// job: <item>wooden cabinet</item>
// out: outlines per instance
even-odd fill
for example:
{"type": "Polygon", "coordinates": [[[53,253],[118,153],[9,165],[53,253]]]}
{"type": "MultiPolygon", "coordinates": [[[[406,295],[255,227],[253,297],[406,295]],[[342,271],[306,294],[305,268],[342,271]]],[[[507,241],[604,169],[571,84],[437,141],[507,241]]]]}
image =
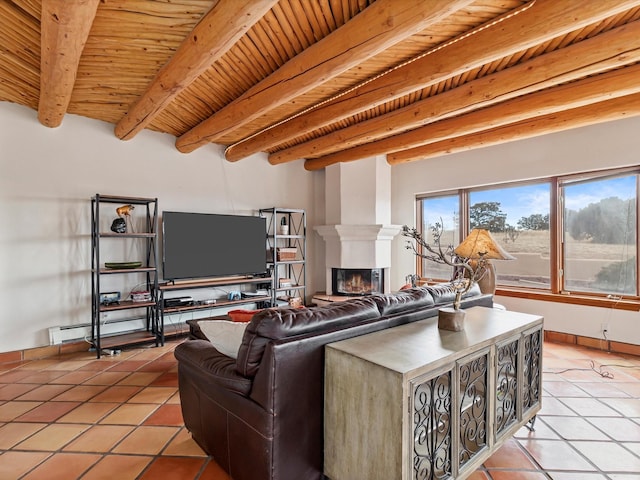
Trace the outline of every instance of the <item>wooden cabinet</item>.
{"type": "Polygon", "coordinates": [[[91,200],[91,232],[92,257],[91,262],[92,284],[92,317],[91,342],[99,359],[104,348],[110,348],[129,343],[139,343],[143,341],[155,341],[159,345],[161,328],[159,321],[157,305],[158,293],[158,205],[157,198],[126,197],[96,194],[91,200]],[[129,335],[103,338],[102,325],[102,317],[107,313],[135,309],[141,311],[146,320],[146,330],[129,335]],[[125,276],[131,278],[129,290],[136,287],[148,293],[148,298],[134,298],[130,291],[120,291],[121,299],[116,302],[101,302],[101,293],[107,293],[104,289],[105,278],[110,276],[125,276]],[[109,226],[114,218],[120,218],[126,225],[126,231],[121,233],[113,232],[109,226]],[[107,257],[117,251],[125,251],[125,255],[135,255],[135,258],[119,258],[117,262],[107,257]],[[117,206],[132,206],[134,211],[127,216],[122,213],[116,213],[117,206]],[[114,246],[113,242],[119,243],[118,247],[114,246]],[[104,254],[107,241],[109,245],[104,254]]]}
{"type": "Polygon", "coordinates": [[[531,421],[541,406],[542,317],[482,307],[467,309],[464,331],[454,332],[437,329],[437,317],[330,344],[326,346],[325,399],[325,475],[332,480],[381,479],[465,479],[522,426],[531,421]]]}

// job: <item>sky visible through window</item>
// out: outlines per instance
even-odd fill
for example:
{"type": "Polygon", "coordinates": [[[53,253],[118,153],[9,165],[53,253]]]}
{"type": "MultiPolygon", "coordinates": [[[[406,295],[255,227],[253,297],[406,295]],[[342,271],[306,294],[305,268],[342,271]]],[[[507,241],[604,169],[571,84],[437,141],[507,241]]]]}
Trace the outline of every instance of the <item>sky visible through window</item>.
{"type": "Polygon", "coordinates": [[[459,203],[458,202],[458,195],[453,196],[437,197],[424,199],[425,205],[424,216],[431,224],[442,221],[445,230],[452,230],[459,226],[453,224],[454,220],[458,218],[459,203]]]}
{"type": "Polygon", "coordinates": [[[530,216],[533,213],[545,215],[549,213],[550,209],[550,200],[549,183],[521,186],[491,190],[487,190],[475,191],[470,193],[470,206],[483,202],[496,202],[500,203],[500,210],[507,215],[506,220],[506,224],[516,227],[518,222],[521,218],[530,216]]]}
{"type": "Polygon", "coordinates": [[[635,174],[623,177],[603,179],[603,180],[574,185],[570,185],[571,193],[571,198],[567,198],[565,208],[578,211],[592,203],[596,203],[605,198],[617,197],[623,200],[634,199],[636,195],[635,174]]]}
{"type": "MultiPolygon", "coordinates": [[[[548,214],[550,210],[550,195],[548,183],[503,188],[499,189],[471,191],[470,196],[470,206],[482,202],[500,202],[500,208],[507,216],[506,223],[513,226],[517,226],[517,221],[534,213],[548,214]]],[[[599,181],[570,184],[571,195],[566,200],[565,208],[577,211],[604,198],[615,197],[625,200],[635,198],[635,175],[630,175],[622,177],[604,179],[599,181]]],[[[438,221],[442,218],[446,230],[456,227],[453,223],[458,209],[457,196],[446,196],[427,199],[428,211],[424,212],[430,221],[438,221]]]]}

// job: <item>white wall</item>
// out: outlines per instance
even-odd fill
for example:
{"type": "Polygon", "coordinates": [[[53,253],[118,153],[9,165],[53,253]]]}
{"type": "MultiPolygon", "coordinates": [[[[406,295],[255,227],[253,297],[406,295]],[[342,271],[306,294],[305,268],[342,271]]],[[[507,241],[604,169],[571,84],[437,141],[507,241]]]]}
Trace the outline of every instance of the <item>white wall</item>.
{"type": "MultiPolygon", "coordinates": [[[[640,117],[636,117],[567,131],[554,134],[396,166],[392,170],[392,223],[415,225],[415,198],[416,194],[505,182],[539,178],[548,176],[640,164],[639,148],[640,117]]],[[[502,297],[495,300],[511,309],[545,315],[545,329],[599,338],[603,321],[609,323],[609,339],[640,345],[640,313],[502,297]]],[[[404,283],[404,277],[415,271],[415,260],[410,252],[404,249],[404,238],[395,239],[393,253],[392,288],[397,288],[404,283]]]]}
{"type": "MultiPolygon", "coordinates": [[[[174,149],[174,137],[145,130],[128,143],[114,137],[113,125],[68,114],[59,128],[51,130],[39,124],[34,110],[5,102],[0,104],[0,287],[0,353],[49,344],[48,327],[81,324],[90,322],[90,197],[97,193],[129,196],[158,197],[160,210],[253,214],[258,208],[275,206],[307,209],[308,257],[308,295],[325,288],[324,242],[312,227],[325,224],[324,172],[307,172],[299,161],[274,167],[260,154],[233,164],[223,160],[221,147],[210,145],[185,156],[174,149]]],[[[415,194],[426,192],[638,164],[639,117],[392,167],[392,224],[415,224],[415,194]]],[[[602,322],[609,322],[611,339],[640,345],[639,313],[518,299],[498,297],[497,301],[514,310],[544,314],[547,329],[598,338],[602,322]]],[[[393,241],[391,289],[400,288],[407,274],[415,272],[415,262],[400,236],[393,241]]]]}
{"type": "Polygon", "coordinates": [[[25,107],[4,102],[0,106],[0,306],[0,352],[49,345],[48,327],[74,325],[90,322],[91,264],[90,231],[90,198],[97,193],[122,196],[157,197],[160,211],[168,210],[252,215],[260,208],[274,206],[307,209],[309,263],[307,271],[308,295],[324,287],[324,263],[322,239],[311,228],[324,222],[324,172],[307,172],[300,161],[275,167],[270,165],[262,153],[233,164],[224,160],[221,146],[210,145],[187,155],[179,153],[174,146],[175,137],[145,130],[128,142],[117,139],[113,133],[113,125],[68,114],[59,128],[49,129],[39,123],[35,112],[25,107]]]}

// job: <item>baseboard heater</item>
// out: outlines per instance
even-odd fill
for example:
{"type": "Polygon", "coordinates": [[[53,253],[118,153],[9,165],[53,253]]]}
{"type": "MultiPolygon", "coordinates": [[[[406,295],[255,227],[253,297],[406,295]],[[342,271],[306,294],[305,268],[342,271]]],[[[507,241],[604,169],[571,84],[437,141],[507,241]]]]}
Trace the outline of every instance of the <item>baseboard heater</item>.
{"type": "MultiPolygon", "coordinates": [[[[91,324],[78,324],[80,325],[49,327],[49,333],[50,345],[58,345],[81,340],[85,340],[89,341],[91,336],[91,324]]],[[[146,317],[133,318],[119,319],[106,322],[100,326],[101,336],[106,336],[126,333],[139,330],[146,328],[146,317]]]]}

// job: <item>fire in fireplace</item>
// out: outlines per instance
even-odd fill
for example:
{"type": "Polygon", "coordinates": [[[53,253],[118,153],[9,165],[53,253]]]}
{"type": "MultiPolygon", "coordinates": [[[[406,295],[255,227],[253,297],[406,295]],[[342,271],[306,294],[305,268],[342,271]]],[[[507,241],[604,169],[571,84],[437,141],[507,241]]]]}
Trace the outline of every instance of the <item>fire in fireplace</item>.
{"type": "Polygon", "coordinates": [[[383,275],[384,275],[383,269],[378,268],[368,269],[360,269],[332,268],[332,294],[337,295],[353,296],[366,295],[376,293],[383,293],[384,283],[383,275]]]}

